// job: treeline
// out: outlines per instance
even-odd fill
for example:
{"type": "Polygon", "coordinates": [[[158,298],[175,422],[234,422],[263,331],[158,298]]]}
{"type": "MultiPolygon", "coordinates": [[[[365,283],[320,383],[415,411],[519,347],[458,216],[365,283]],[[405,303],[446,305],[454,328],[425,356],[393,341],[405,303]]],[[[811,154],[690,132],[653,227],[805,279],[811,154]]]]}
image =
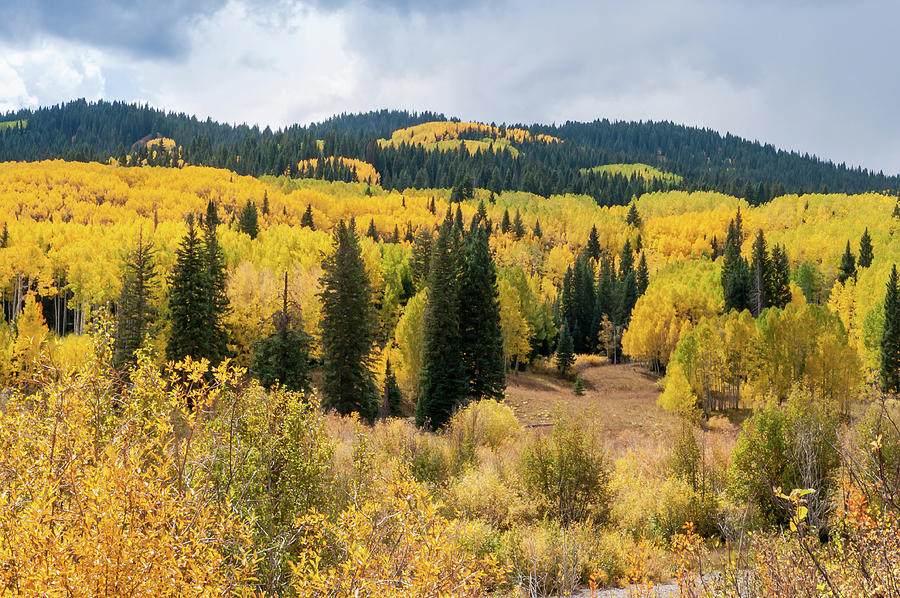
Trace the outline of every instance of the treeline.
{"type": "MultiPolygon", "coordinates": [[[[79,161],[107,161],[112,155],[122,163],[176,166],[181,163],[226,168],[239,174],[303,176],[296,165],[303,160],[340,157],[362,160],[374,166],[386,189],[451,187],[460,175],[470,177],[476,186],[494,190],[521,190],[543,195],[581,192],[592,197],[601,205],[624,205],[641,193],[678,187],[690,190],[714,190],[745,198],[753,206],[783,194],[803,191],[862,192],[900,189],[898,177],[840,165],[715,132],[661,122],[635,123],[599,121],[551,126],[535,125],[527,129],[561,138],[563,143],[524,142],[494,150],[470,152],[463,148],[441,151],[406,145],[380,147],[376,140],[390,137],[394,130],[426,122],[447,120],[442,114],[385,110],[355,115],[344,114],[309,126],[295,125],[275,131],[247,125],[227,125],[136,104],[79,101],[35,110],[21,110],[0,116],[0,121],[27,120],[26,127],[10,127],[0,132],[0,160],[36,160],[59,157],[79,161]],[[599,164],[642,162],[683,176],[682,184],[585,172],[599,164]],[[142,142],[159,136],[175,139],[178,146],[172,151],[148,151],[142,142]]],[[[334,180],[346,180],[346,173],[334,172],[334,180]]],[[[480,138],[473,131],[458,138],[480,138]]]]}

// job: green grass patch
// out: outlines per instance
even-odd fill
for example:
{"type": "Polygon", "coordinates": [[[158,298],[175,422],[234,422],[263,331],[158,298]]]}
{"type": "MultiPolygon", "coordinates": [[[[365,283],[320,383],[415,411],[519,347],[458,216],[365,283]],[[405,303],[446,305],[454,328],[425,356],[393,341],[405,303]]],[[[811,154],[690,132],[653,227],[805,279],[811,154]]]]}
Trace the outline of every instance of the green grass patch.
{"type": "Polygon", "coordinates": [[[638,163],[626,164],[610,164],[597,166],[590,169],[581,169],[581,173],[594,172],[604,172],[610,175],[618,174],[630,178],[633,174],[646,180],[652,180],[661,179],[673,183],[681,183],[682,177],[676,174],[662,171],[646,164],[638,163]]]}
{"type": "Polygon", "coordinates": [[[0,121],[0,130],[15,128],[18,124],[24,129],[27,125],[27,119],[23,119],[21,120],[0,121]]]}

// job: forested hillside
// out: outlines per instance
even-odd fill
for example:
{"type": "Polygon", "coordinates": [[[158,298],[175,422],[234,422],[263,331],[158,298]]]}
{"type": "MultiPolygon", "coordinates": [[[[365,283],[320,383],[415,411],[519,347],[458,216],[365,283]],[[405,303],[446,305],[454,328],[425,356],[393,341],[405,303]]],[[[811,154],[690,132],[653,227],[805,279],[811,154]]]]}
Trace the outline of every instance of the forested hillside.
{"type": "Polygon", "coordinates": [[[229,126],[122,104],[75,104],[5,115],[1,140],[0,191],[0,585],[8,595],[104,594],[221,595],[369,597],[566,595],[585,587],[627,586],[632,596],[652,596],[654,582],[672,581],[688,596],[900,596],[900,427],[900,252],[897,178],[846,169],[729,137],[668,124],[597,123],[534,127],[460,122],[429,113],[378,112],[275,132],[229,126]]]}
{"type": "MultiPolygon", "coordinates": [[[[36,160],[52,158],[106,162],[111,156],[124,164],[129,154],[138,160],[147,159],[146,141],[159,136],[174,139],[178,147],[152,163],[184,163],[224,168],[243,174],[299,176],[298,163],[312,159],[343,158],[368,162],[378,173],[384,189],[451,188],[460,176],[469,176],[476,186],[494,191],[521,190],[544,195],[568,193],[590,194],[600,205],[625,205],[642,192],[676,187],[688,190],[715,190],[742,197],[754,205],[788,192],[855,192],[900,190],[900,178],[839,165],[717,132],[661,122],[638,123],[601,121],[560,125],[464,126],[439,114],[386,111],[337,116],[321,123],[276,130],[224,124],[142,106],[119,103],[88,103],[82,100],[52,107],[19,111],[0,116],[0,160],[36,160]],[[642,162],[677,176],[650,180],[595,170],[598,165],[642,162]],[[402,129],[432,123],[431,143],[423,144],[403,135],[402,129]],[[557,139],[563,143],[545,143],[542,137],[557,139]],[[506,133],[515,129],[524,133],[512,136],[506,133]]],[[[363,180],[349,171],[322,168],[315,176],[329,180],[363,180]]]]}

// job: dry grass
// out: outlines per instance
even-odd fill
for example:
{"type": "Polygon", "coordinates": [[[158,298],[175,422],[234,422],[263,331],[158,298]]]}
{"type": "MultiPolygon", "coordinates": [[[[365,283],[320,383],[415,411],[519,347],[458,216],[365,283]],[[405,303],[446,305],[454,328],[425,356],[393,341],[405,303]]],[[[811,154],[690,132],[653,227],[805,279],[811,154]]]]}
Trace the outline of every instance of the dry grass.
{"type": "Polygon", "coordinates": [[[637,445],[644,445],[647,441],[664,437],[678,425],[677,418],[656,405],[659,394],[658,378],[634,364],[587,366],[581,373],[585,391],[584,396],[576,396],[572,389],[572,381],[551,375],[526,372],[509,375],[507,382],[506,403],[513,407],[520,422],[528,426],[550,425],[556,411],[574,415],[583,413],[598,424],[600,431],[605,434],[608,447],[615,455],[637,445]]]}

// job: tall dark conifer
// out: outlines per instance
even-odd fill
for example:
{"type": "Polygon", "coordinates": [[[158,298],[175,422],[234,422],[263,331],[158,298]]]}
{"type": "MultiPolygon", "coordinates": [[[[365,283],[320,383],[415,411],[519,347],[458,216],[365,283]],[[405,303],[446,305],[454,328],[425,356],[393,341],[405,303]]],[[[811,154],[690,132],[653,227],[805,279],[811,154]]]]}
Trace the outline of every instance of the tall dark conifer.
{"type": "Polygon", "coordinates": [[[595,262],[599,261],[601,252],[596,225],[593,225],[587,242],[587,251],[590,256],[595,262]]]}
{"type": "Polygon", "coordinates": [[[741,256],[739,246],[732,240],[736,237],[731,234],[733,230],[733,225],[729,231],[729,237],[726,242],[722,266],[721,280],[723,289],[725,311],[735,310],[742,311],[750,308],[750,299],[751,279],[749,267],[745,259],[741,256]]]}
{"type": "Polygon", "coordinates": [[[137,245],[126,260],[123,274],[122,289],[116,307],[117,327],[113,355],[113,364],[121,372],[134,362],[134,354],[143,342],[155,312],[151,304],[151,294],[156,286],[155,251],[151,243],[143,241],[143,236],[139,235],[137,245]]]}
{"type": "Polygon", "coordinates": [[[307,227],[315,231],[315,228],[311,206],[311,204],[308,204],[306,209],[303,214],[300,221],[301,227],[307,227]]]}
{"type": "Polygon", "coordinates": [[[568,323],[564,321],[560,328],[556,351],[556,362],[557,370],[560,376],[566,376],[574,363],[574,348],[573,339],[569,329],[568,323]]]}
{"type": "Polygon", "coordinates": [[[850,243],[848,240],[844,254],[842,256],[841,262],[837,279],[842,283],[846,282],[849,278],[855,278],[856,274],[856,260],[851,250],[850,243]]]}
{"type": "Polygon", "coordinates": [[[179,361],[189,356],[195,359],[205,357],[207,330],[207,314],[210,283],[203,242],[198,234],[193,215],[189,214],[187,218],[187,231],[176,251],[176,260],[169,282],[169,303],[171,322],[170,332],[166,350],[166,358],[170,361],[179,361]]]}
{"type": "Polygon", "coordinates": [[[377,392],[371,367],[371,353],[377,328],[377,322],[372,301],[372,290],[363,259],[353,219],[348,224],[341,219],[334,229],[335,251],[323,261],[322,290],[319,294],[322,302],[322,388],[324,405],[344,414],[356,412],[365,419],[372,420],[377,412],[377,392]]]}
{"type": "Polygon", "coordinates": [[[754,316],[758,317],[762,311],[770,305],[770,293],[772,285],[771,276],[771,266],[763,231],[759,230],[753,244],[752,253],[752,260],[750,268],[751,278],[750,307],[754,316]]]}
{"type": "Polygon", "coordinates": [[[287,274],[285,272],[281,311],[275,314],[275,331],[268,336],[254,343],[250,369],[250,374],[257,378],[262,386],[268,389],[277,384],[289,390],[303,392],[309,390],[309,348],[312,338],[303,330],[301,319],[296,306],[291,306],[288,301],[287,274]]]}
{"type": "Polygon", "coordinates": [[[881,341],[881,347],[880,374],[882,391],[896,394],[900,392],[900,289],[898,289],[898,275],[896,265],[893,265],[887,287],[884,302],[884,323],[881,341]]]}
{"type": "Polygon", "coordinates": [[[485,230],[477,224],[465,244],[465,257],[459,289],[459,315],[461,334],[461,349],[469,385],[469,396],[474,399],[489,398],[502,399],[505,389],[505,369],[502,332],[500,320],[499,299],[495,268],[485,230]]]}
{"type": "Polygon", "coordinates": [[[241,212],[238,221],[238,229],[243,232],[249,235],[251,239],[255,239],[259,232],[258,223],[258,212],[256,207],[252,200],[248,200],[241,212]]]}
{"type": "Polygon", "coordinates": [[[206,344],[203,356],[207,357],[213,366],[218,365],[228,354],[228,333],[225,323],[225,317],[231,309],[227,293],[227,272],[224,255],[217,236],[217,228],[220,221],[215,203],[210,201],[207,208],[207,214],[204,224],[203,258],[205,263],[208,285],[204,317],[206,322],[206,344]]]}
{"type": "Polygon", "coordinates": [[[870,235],[869,235],[867,227],[860,239],[860,245],[858,263],[858,267],[863,268],[868,268],[871,264],[874,258],[874,253],[870,235]]]}
{"type": "Polygon", "coordinates": [[[646,291],[649,285],[649,272],[645,255],[642,251],[636,272],[636,280],[638,297],[642,296],[646,291]]]}
{"type": "Polygon", "coordinates": [[[460,262],[456,234],[450,222],[441,226],[432,254],[428,282],[428,302],[424,313],[423,330],[423,357],[420,375],[420,393],[415,412],[417,425],[435,429],[443,427],[457,408],[464,402],[469,391],[462,352],[459,319],[459,284],[460,262]]]}
{"type": "Polygon", "coordinates": [[[771,253],[771,280],[770,305],[779,308],[783,308],[791,301],[790,280],[790,267],[785,247],[777,245],[773,246],[771,253]]]}

